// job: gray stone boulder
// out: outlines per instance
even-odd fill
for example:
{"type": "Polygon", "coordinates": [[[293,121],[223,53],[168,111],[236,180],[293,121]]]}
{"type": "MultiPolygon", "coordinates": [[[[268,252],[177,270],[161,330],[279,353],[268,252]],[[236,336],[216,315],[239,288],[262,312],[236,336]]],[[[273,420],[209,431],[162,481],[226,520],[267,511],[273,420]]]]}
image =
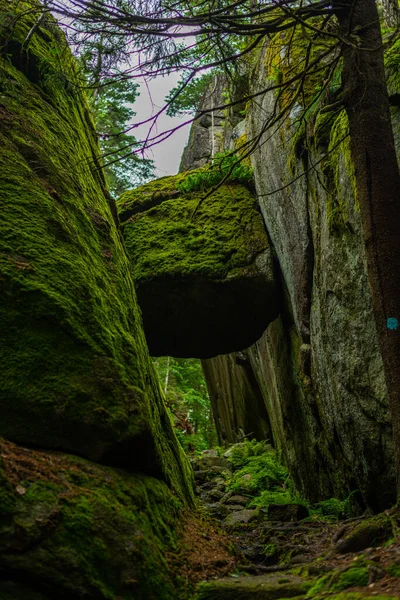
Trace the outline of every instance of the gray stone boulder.
{"type": "MultiPolygon", "coordinates": [[[[141,308],[147,342],[152,355],[163,355],[206,358],[245,347],[256,341],[278,313],[277,289],[275,285],[273,261],[266,233],[252,194],[246,186],[236,182],[224,184],[206,197],[207,191],[185,192],[182,186],[189,175],[181,174],[176,176],[163,178],[122,195],[118,202],[124,240],[131,262],[139,304],[141,308]]],[[[201,177],[201,172],[191,172],[190,177],[201,177]]]]}

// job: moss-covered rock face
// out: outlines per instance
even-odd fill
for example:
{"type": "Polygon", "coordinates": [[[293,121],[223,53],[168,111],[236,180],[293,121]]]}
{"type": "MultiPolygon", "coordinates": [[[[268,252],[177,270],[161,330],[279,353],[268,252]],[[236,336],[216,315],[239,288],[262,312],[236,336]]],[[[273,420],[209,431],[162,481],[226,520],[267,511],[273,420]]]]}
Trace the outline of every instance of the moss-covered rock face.
{"type": "Polygon", "coordinates": [[[177,585],[166,562],[166,554],[176,549],[177,542],[175,533],[180,507],[180,503],[164,483],[150,477],[131,474],[60,453],[32,451],[0,440],[1,458],[1,486],[8,493],[0,498],[0,580],[0,597],[5,600],[68,600],[80,598],[102,600],[175,600],[178,596],[177,585]]]}
{"type": "Polygon", "coordinates": [[[0,40],[3,51],[0,57],[0,171],[1,186],[0,263],[0,433],[10,440],[42,447],[62,449],[100,461],[150,473],[168,480],[181,494],[189,494],[180,454],[149,359],[129,265],[113,215],[113,204],[107,194],[98,156],[98,148],[91,119],[85,100],[79,90],[75,64],[61,32],[50,17],[37,28],[27,47],[23,44],[38,14],[31,10],[38,4],[1,0],[0,40]]]}
{"type": "Polygon", "coordinates": [[[250,191],[243,185],[235,183],[223,185],[202,201],[206,193],[201,191],[185,193],[179,191],[179,186],[188,174],[181,174],[176,176],[163,178],[122,195],[117,204],[123,224],[123,234],[133,268],[139,303],[142,310],[146,336],[151,354],[206,358],[245,347],[259,338],[266,327],[277,316],[277,302],[271,253],[263,224],[250,191]]]}

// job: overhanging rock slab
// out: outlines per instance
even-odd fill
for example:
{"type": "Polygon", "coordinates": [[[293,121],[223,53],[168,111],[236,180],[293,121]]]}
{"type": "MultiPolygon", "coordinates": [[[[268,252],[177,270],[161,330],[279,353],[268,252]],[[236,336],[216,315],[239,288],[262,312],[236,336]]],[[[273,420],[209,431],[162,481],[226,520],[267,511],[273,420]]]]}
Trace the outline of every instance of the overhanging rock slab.
{"type": "Polygon", "coordinates": [[[133,265],[135,284],[144,322],[145,333],[151,354],[206,358],[247,347],[257,340],[271,321],[277,317],[278,307],[272,255],[264,226],[251,191],[244,185],[236,183],[224,184],[207,196],[207,191],[181,192],[180,187],[187,174],[162,178],[122,195],[118,203],[126,246],[133,265]]]}

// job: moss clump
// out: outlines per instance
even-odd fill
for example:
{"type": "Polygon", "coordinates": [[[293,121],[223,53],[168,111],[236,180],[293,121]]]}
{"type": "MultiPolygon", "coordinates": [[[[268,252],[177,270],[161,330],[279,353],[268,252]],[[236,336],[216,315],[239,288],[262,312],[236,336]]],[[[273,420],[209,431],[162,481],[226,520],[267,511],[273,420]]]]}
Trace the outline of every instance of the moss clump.
{"type": "MultiPolygon", "coordinates": [[[[139,285],[142,281],[162,277],[183,277],[193,275],[200,275],[214,279],[224,278],[235,269],[242,269],[253,262],[255,257],[268,248],[268,242],[261,217],[257,210],[255,201],[251,193],[245,186],[238,184],[224,184],[203,202],[204,192],[199,191],[178,195],[172,199],[167,200],[143,213],[136,214],[128,219],[123,225],[123,235],[133,265],[135,282],[139,285]],[[202,202],[194,218],[190,218],[201,200],[202,202]]],[[[154,197],[158,194],[171,194],[183,181],[183,174],[172,177],[164,178],[122,195],[118,202],[119,212],[129,213],[142,198],[154,197]]]]}
{"type": "Polygon", "coordinates": [[[126,600],[172,600],[178,597],[179,587],[166,560],[167,553],[176,550],[177,540],[175,532],[178,522],[181,504],[164,483],[152,478],[96,465],[87,461],[58,453],[29,451],[1,440],[0,445],[4,463],[4,472],[9,485],[16,489],[14,510],[11,514],[7,511],[7,521],[0,519],[0,571],[9,573],[12,581],[36,582],[31,588],[47,590],[51,598],[97,598],[101,600],[113,600],[117,597],[126,600]]]}
{"type": "MultiPolygon", "coordinates": [[[[398,600],[398,597],[391,596],[385,595],[376,595],[372,596],[368,593],[367,595],[362,592],[344,592],[340,593],[336,593],[330,594],[328,595],[329,600],[365,600],[372,597],[375,600],[398,600]]],[[[327,597],[326,594],[320,595],[322,596],[317,595],[309,596],[316,600],[323,600],[327,597]]]]}
{"type": "Polygon", "coordinates": [[[165,478],[183,495],[191,495],[185,471],[147,351],[129,265],[113,215],[114,207],[106,191],[94,129],[85,99],[80,91],[75,62],[66,44],[64,36],[49,15],[36,30],[28,46],[23,43],[37,17],[38,3],[0,0],[0,47],[0,177],[1,181],[0,268],[0,361],[2,365],[0,396],[0,433],[9,439],[39,446],[64,449],[90,458],[141,470],[165,478]]]}
{"type": "Polygon", "coordinates": [[[298,597],[304,597],[311,584],[298,577],[290,575],[283,577],[280,575],[269,575],[271,576],[245,577],[238,579],[231,579],[225,578],[217,581],[200,584],[195,595],[195,600],[233,600],[247,600],[250,598],[257,600],[268,600],[298,597]]]}
{"type": "Polygon", "coordinates": [[[390,47],[385,54],[385,65],[387,69],[387,82],[389,96],[400,93],[400,74],[399,76],[400,68],[400,37],[398,37],[390,47]]]}
{"type": "Polygon", "coordinates": [[[367,586],[369,579],[369,567],[365,564],[357,564],[355,567],[351,567],[344,571],[335,571],[326,575],[325,575],[317,580],[307,594],[307,598],[318,598],[320,594],[324,595],[328,593],[339,592],[351,587],[360,587],[367,586]]]}
{"type": "Polygon", "coordinates": [[[178,185],[179,190],[185,193],[190,193],[198,190],[203,191],[218,185],[224,180],[231,183],[238,183],[247,184],[251,182],[253,178],[253,172],[251,167],[246,160],[241,161],[238,154],[230,152],[216,154],[213,164],[209,164],[202,168],[187,173],[185,177],[178,185]]]}
{"type": "Polygon", "coordinates": [[[393,536],[393,524],[391,520],[386,514],[383,513],[362,522],[350,530],[337,544],[337,550],[342,553],[363,551],[367,547],[379,546],[390,540],[393,536]]]}
{"type": "Polygon", "coordinates": [[[367,566],[358,566],[350,568],[346,571],[339,574],[337,581],[332,587],[333,591],[340,591],[346,589],[350,587],[361,586],[366,586],[368,583],[369,575],[369,571],[367,566]]]}

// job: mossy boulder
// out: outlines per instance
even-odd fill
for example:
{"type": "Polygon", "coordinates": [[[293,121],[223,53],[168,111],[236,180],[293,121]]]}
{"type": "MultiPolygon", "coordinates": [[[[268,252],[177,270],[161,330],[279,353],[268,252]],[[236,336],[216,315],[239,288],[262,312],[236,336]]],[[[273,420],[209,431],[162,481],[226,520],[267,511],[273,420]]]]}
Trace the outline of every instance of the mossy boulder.
{"type": "Polygon", "coordinates": [[[235,597],[235,600],[275,600],[299,597],[303,598],[307,591],[311,587],[312,583],[297,576],[282,574],[270,574],[272,575],[252,577],[252,576],[237,578],[225,578],[210,582],[200,584],[195,600],[231,600],[235,597]]]}
{"type": "Polygon", "coordinates": [[[389,517],[385,512],[376,516],[366,520],[352,527],[350,525],[344,532],[343,536],[336,544],[336,552],[344,554],[351,552],[360,552],[370,547],[379,546],[389,541],[394,535],[394,524],[395,515],[389,517]]]}
{"type": "Polygon", "coordinates": [[[49,14],[26,43],[27,35],[36,21],[41,7],[37,3],[0,0],[0,152],[1,209],[0,242],[0,434],[11,440],[39,447],[60,449],[92,459],[148,473],[166,480],[180,493],[190,497],[190,484],[186,474],[186,464],[174,435],[148,354],[129,264],[116,223],[115,207],[106,190],[95,132],[86,101],[79,88],[80,84],[75,62],[66,44],[65,37],[49,14]]]}
{"type": "Polygon", "coordinates": [[[199,190],[188,192],[181,191],[184,180],[189,177],[195,178],[197,171],[162,178],[122,195],[118,202],[125,243],[130,257],[147,340],[151,354],[206,358],[246,347],[258,339],[268,325],[278,315],[277,294],[274,277],[272,257],[267,236],[252,193],[245,185],[235,182],[224,184],[212,192],[199,190]]]}
{"type": "Polygon", "coordinates": [[[179,587],[167,562],[167,553],[176,551],[178,543],[175,533],[182,505],[164,483],[149,476],[131,474],[123,470],[97,465],[86,460],[51,451],[44,452],[31,450],[0,440],[1,464],[0,483],[5,493],[0,499],[0,593],[1,599],[30,600],[67,600],[76,599],[95,600],[177,600],[179,587]]]}

